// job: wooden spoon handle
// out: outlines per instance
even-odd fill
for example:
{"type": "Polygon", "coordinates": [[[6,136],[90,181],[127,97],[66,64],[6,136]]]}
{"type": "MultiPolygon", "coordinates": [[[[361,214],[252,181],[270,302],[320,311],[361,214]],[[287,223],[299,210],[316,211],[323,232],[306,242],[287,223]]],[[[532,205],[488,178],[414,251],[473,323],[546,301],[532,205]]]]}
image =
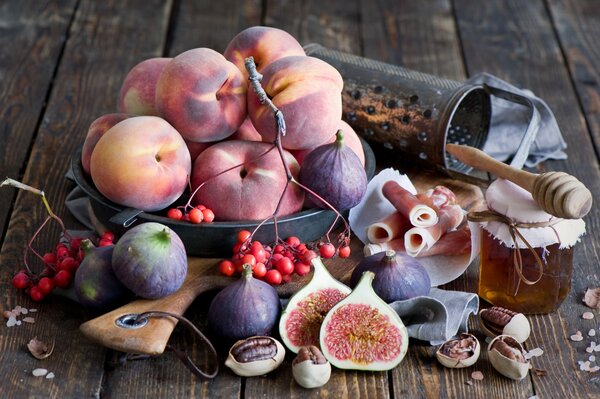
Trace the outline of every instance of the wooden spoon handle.
{"type": "MultiPolygon", "coordinates": [[[[198,268],[189,268],[187,277],[181,288],[171,295],[155,300],[140,299],[123,306],[108,313],[81,324],[80,329],[85,336],[98,343],[110,348],[124,352],[141,354],[156,355],[163,353],[171,334],[177,323],[175,318],[149,318],[146,324],[138,328],[129,328],[121,326],[117,323],[125,316],[140,314],[149,311],[162,311],[182,315],[198,295],[208,290],[223,288],[233,280],[223,276],[202,276],[206,269],[198,268]]],[[[134,316],[129,318],[130,323],[136,318],[134,316]]]]}
{"type": "Polygon", "coordinates": [[[496,176],[506,179],[518,185],[528,191],[532,192],[537,175],[512,167],[493,158],[484,152],[476,148],[462,145],[447,143],[446,148],[447,152],[468,166],[491,173],[496,176]]]}

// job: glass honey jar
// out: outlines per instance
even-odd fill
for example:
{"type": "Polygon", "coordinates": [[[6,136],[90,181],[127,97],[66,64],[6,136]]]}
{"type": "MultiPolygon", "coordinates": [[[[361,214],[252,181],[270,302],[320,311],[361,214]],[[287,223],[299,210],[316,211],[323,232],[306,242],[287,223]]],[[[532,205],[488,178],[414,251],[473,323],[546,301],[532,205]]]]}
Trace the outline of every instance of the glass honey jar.
{"type": "Polygon", "coordinates": [[[536,204],[529,192],[506,180],[500,179],[492,183],[486,192],[487,211],[471,213],[468,219],[479,223],[482,228],[480,242],[480,268],[478,293],[481,298],[497,306],[501,306],[523,314],[546,313],[555,311],[565,298],[570,290],[573,264],[573,247],[585,231],[585,222],[581,219],[559,219],[545,212],[536,204]]]}

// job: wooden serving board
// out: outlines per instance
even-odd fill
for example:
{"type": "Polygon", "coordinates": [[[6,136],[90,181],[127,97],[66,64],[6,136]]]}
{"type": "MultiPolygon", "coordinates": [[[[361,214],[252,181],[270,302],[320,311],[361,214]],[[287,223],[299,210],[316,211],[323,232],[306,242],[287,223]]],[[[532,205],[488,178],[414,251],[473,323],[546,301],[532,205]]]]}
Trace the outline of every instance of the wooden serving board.
{"type": "MultiPolygon", "coordinates": [[[[163,298],[155,300],[139,299],[87,322],[81,325],[80,329],[85,336],[102,345],[123,352],[156,355],[163,353],[171,334],[177,323],[175,318],[151,318],[144,327],[134,329],[125,329],[116,325],[116,320],[125,315],[138,314],[149,311],[165,311],[182,316],[197,296],[208,291],[221,289],[236,280],[218,274],[217,265],[220,259],[213,259],[190,257],[188,261],[188,274],[181,288],[175,293],[163,298]]],[[[461,206],[467,210],[478,208],[483,202],[483,196],[480,188],[460,181],[444,178],[430,172],[421,172],[417,175],[410,176],[413,183],[419,192],[424,191],[439,184],[445,185],[454,191],[461,206]]],[[[348,259],[335,258],[323,261],[331,274],[340,281],[347,282],[355,266],[362,258],[362,245],[359,240],[353,239],[351,244],[352,254],[348,259]]],[[[302,277],[296,276],[291,282],[275,287],[281,298],[290,297],[306,284],[312,276],[312,272],[302,277]]]]}

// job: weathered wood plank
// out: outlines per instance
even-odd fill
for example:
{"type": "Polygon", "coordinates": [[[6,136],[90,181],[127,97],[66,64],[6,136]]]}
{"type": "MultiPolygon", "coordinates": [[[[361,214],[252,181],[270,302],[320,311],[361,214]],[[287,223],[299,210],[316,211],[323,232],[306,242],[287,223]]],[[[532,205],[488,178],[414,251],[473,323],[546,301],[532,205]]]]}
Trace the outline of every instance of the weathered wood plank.
{"type": "Polygon", "coordinates": [[[242,30],[248,27],[261,24],[262,2],[258,0],[230,1],[192,1],[182,0],[176,14],[173,19],[173,27],[172,42],[167,55],[173,57],[187,50],[198,47],[207,47],[222,53],[231,39],[242,30]]]}
{"type": "MultiPolygon", "coordinates": [[[[24,168],[29,149],[28,144],[34,137],[56,67],[76,5],[76,0],[3,2],[0,6],[0,88],[0,143],[0,176],[20,177],[24,168]]],[[[14,192],[7,190],[0,190],[0,224],[4,232],[15,197],[14,192]]]]}
{"type": "Polygon", "coordinates": [[[265,24],[285,30],[291,34],[303,45],[310,43],[318,43],[326,47],[357,54],[361,54],[361,40],[357,26],[360,20],[359,9],[359,1],[334,2],[328,1],[314,1],[292,1],[285,2],[275,1],[270,1],[266,3],[265,24]]]}
{"type": "MultiPolygon", "coordinates": [[[[121,82],[130,67],[143,58],[161,53],[169,3],[145,0],[100,2],[83,1],[79,4],[43,119],[36,138],[31,149],[31,156],[23,177],[26,183],[44,190],[56,213],[63,216],[68,227],[77,226],[63,204],[71,185],[64,178],[71,156],[82,143],[89,123],[102,113],[114,111],[121,82]],[[147,30],[148,24],[161,29],[147,30]]],[[[15,205],[0,257],[0,290],[3,294],[3,305],[10,308],[18,304],[39,309],[34,325],[0,330],[0,344],[3,349],[0,354],[0,373],[4,376],[2,391],[4,397],[96,397],[100,395],[106,350],[84,339],[77,327],[92,314],[78,305],[60,298],[49,298],[45,303],[35,304],[10,286],[11,275],[20,267],[24,245],[44,218],[45,211],[38,197],[21,191],[16,197],[15,205]],[[36,335],[56,342],[56,349],[52,357],[38,362],[26,353],[25,344],[36,335]],[[31,377],[30,372],[35,367],[44,367],[56,373],[54,381],[31,377]]],[[[41,234],[36,246],[42,251],[53,249],[59,232],[55,226],[41,234]]],[[[19,142],[20,147],[28,148],[27,142],[19,142]]]]}
{"type": "Polygon", "coordinates": [[[600,152],[600,71],[598,67],[600,63],[600,44],[597,39],[600,35],[600,3],[590,0],[579,1],[565,0],[549,0],[549,8],[564,54],[578,96],[596,147],[596,153],[600,152]]]}
{"type": "MultiPolygon", "coordinates": [[[[473,73],[486,70],[520,86],[529,88],[546,101],[554,112],[569,147],[569,161],[546,162],[540,169],[563,170],[580,178],[590,189],[595,199],[600,192],[600,179],[592,144],[553,30],[547,10],[542,1],[496,1],[480,2],[465,0],[456,0],[455,6],[468,72],[473,73]]],[[[588,356],[583,350],[583,344],[575,345],[569,341],[568,336],[578,329],[584,330],[581,314],[586,308],[580,303],[585,286],[598,286],[598,276],[595,266],[597,262],[597,235],[593,232],[598,229],[599,218],[598,210],[595,206],[586,218],[589,234],[584,237],[576,250],[574,262],[573,289],[558,312],[548,315],[532,317],[532,336],[526,344],[529,348],[540,347],[545,351],[543,356],[533,360],[533,366],[547,371],[548,375],[544,377],[531,376],[535,393],[541,397],[587,397],[599,394],[598,386],[590,382],[595,376],[577,371],[577,360],[584,360],[588,356]]]]}

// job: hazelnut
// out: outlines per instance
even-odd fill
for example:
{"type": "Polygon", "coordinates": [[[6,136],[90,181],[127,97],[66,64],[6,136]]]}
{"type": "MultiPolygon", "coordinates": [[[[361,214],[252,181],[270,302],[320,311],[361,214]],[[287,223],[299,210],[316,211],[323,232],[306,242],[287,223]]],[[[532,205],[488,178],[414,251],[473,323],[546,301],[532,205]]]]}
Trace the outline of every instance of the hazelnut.
{"type": "Polygon", "coordinates": [[[471,366],[478,360],[480,353],[480,346],[479,342],[475,336],[470,334],[462,333],[458,338],[447,341],[436,351],[436,357],[443,366],[450,368],[462,368],[471,366]]]}
{"type": "Polygon", "coordinates": [[[517,313],[508,309],[496,306],[491,308],[482,310],[479,312],[482,330],[487,336],[494,337],[500,335],[509,335],[511,336],[520,343],[525,342],[529,337],[531,330],[530,324],[526,317],[521,313],[517,313]]]}

